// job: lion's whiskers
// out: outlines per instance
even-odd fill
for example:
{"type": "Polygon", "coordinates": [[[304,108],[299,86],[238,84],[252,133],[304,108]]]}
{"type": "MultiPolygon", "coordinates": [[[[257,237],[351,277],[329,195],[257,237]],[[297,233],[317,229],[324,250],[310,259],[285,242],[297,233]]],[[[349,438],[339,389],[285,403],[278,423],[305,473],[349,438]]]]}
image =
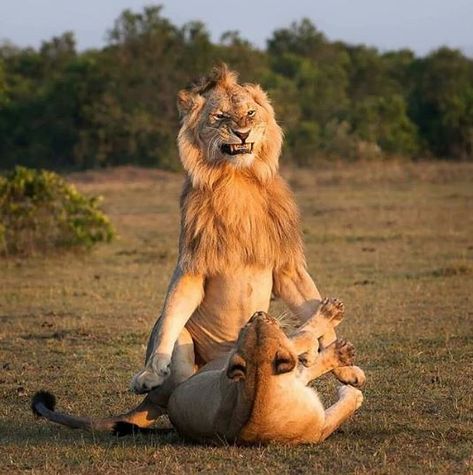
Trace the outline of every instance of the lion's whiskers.
{"type": "Polygon", "coordinates": [[[207,153],[207,159],[211,159],[212,155],[211,154],[213,147],[214,149],[214,144],[215,144],[219,136],[215,135],[212,137],[211,137],[209,141],[208,141],[206,153],[207,153]]]}

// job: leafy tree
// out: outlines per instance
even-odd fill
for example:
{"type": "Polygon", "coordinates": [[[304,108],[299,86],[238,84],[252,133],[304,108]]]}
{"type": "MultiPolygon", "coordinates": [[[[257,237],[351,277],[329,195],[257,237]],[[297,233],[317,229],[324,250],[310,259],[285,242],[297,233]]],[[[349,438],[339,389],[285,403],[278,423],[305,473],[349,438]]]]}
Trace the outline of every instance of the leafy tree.
{"type": "Polygon", "coordinates": [[[240,72],[241,80],[261,83],[273,99],[278,118],[286,133],[285,158],[308,166],[323,156],[353,159],[367,152],[370,157],[397,154],[412,156],[427,155],[472,160],[473,151],[473,60],[454,50],[443,48],[423,58],[416,58],[412,51],[404,50],[383,53],[363,45],[354,46],[328,40],[309,19],[305,19],[275,31],[269,39],[265,50],[257,49],[235,31],[224,32],[219,42],[213,42],[204,24],[196,20],[179,27],[163,16],[161,6],[149,6],[137,13],[126,9],[117,19],[109,32],[107,45],[99,50],[77,52],[73,33],[67,32],[44,43],[37,49],[16,47],[7,43],[0,45],[0,169],[7,169],[19,164],[59,169],[115,166],[127,163],[173,169],[180,168],[174,140],[179,123],[174,100],[177,90],[208,71],[215,63],[224,61],[240,72]]]}
{"type": "Polygon", "coordinates": [[[327,41],[323,33],[319,32],[313,24],[307,17],[298,22],[293,22],[289,28],[284,28],[276,30],[268,41],[268,54],[275,56],[281,56],[287,53],[291,53],[308,58],[315,59],[319,49],[325,45],[327,41]]]}
{"type": "Polygon", "coordinates": [[[429,148],[435,155],[473,160],[473,61],[465,57],[461,52],[447,48],[442,48],[423,58],[416,60],[412,67],[412,74],[415,79],[415,85],[410,95],[410,115],[417,124],[429,148]]]}
{"type": "Polygon", "coordinates": [[[367,97],[365,100],[355,103],[352,110],[352,118],[353,130],[362,140],[378,145],[380,149],[390,153],[410,155],[415,155],[419,149],[419,141],[416,126],[412,123],[407,114],[405,99],[399,95],[392,95],[390,96],[377,96],[367,97]]]}

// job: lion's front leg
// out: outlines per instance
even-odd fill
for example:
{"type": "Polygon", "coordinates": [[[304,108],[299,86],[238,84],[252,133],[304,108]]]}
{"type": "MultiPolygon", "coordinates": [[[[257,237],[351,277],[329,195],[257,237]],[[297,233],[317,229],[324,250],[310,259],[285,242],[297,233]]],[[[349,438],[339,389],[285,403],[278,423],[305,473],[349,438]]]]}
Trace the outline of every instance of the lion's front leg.
{"type": "Polygon", "coordinates": [[[113,428],[114,432],[119,435],[126,435],[143,428],[147,428],[156,422],[160,416],[166,414],[169,398],[176,387],[181,383],[193,375],[195,371],[195,354],[193,340],[188,330],[184,328],[177,341],[172,355],[171,366],[171,376],[160,386],[149,392],[143,401],[135,408],[127,413],[112,417],[103,421],[113,428]]]}
{"type": "Polygon", "coordinates": [[[293,270],[283,269],[278,269],[273,272],[273,293],[282,299],[292,312],[301,322],[305,322],[315,314],[320,303],[321,297],[319,292],[314,282],[308,273],[304,265],[300,264],[299,268],[293,270]]]}
{"type": "Polygon", "coordinates": [[[135,375],[132,381],[132,389],[138,393],[145,393],[161,385],[169,376],[171,372],[171,359],[176,342],[185,325],[203,299],[204,291],[204,277],[199,275],[186,274],[178,267],[174,273],[166,299],[163,311],[152,331],[148,344],[144,369],[135,375]]]}

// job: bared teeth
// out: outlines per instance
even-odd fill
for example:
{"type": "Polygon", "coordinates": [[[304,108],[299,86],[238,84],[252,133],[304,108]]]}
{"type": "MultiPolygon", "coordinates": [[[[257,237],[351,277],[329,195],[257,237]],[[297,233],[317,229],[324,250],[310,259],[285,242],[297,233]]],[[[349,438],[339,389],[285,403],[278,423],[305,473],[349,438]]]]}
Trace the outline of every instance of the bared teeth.
{"type": "Polygon", "coordinates": [[[223,144],[221,148],[222,152],[231,155],[244,154],[251,153],[253,150],[253,143],[246,143],[244,144],[223,144]]]}

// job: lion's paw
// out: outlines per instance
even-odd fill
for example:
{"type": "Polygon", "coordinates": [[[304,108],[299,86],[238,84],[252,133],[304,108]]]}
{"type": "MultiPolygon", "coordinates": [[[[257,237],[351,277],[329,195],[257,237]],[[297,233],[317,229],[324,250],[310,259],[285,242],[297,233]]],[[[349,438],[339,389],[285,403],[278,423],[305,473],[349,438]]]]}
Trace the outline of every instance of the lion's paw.
{"type": "Polygon", "coordinates": [[[355,355],[355,349],[353,345],[348,341],[344,339],[337,339],[335,343],[335,350],[336,356],[339,362],[340,366],[351,366],[353,363],[355,355]]]}
{"type": "Polygon", "coordinates": [[[146,366],[142,371],[134,375],[131,384],[131,388],[135,393],[140,394],[147,393],[163,384],[165,380],[169,377],[171,373],[170,366],[171,358],[166,355],[161,355],[159,356],[151,357],[146,366]]]}
{"type": "Polygon", "coordinates": [[[319,314],[324,318],[331,321],[334,326],[338,325],[342,320],[344,316],[344,304],[339,300],[335,298],[324,298],[322,301],[318,310],[319,314]]]}

